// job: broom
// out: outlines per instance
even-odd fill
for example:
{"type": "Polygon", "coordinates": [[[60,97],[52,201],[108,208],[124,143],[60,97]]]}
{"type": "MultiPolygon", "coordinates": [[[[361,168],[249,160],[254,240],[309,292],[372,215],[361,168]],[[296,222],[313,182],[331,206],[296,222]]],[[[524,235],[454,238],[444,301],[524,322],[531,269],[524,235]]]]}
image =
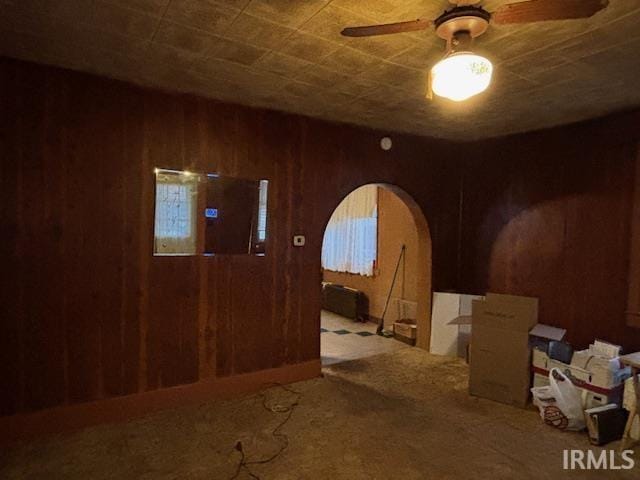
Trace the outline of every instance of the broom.
{"type": "Polygon", "coordinates": [[[376,334],[386,337],[392,337],[394,333],[384,330],[384,320],[388,307],[398,272],[401,261],[405,253],[406,247],[403,243],[400,252],[394,273],[391,284],[386,301],[382,316],[377,327],[376,334]]]}

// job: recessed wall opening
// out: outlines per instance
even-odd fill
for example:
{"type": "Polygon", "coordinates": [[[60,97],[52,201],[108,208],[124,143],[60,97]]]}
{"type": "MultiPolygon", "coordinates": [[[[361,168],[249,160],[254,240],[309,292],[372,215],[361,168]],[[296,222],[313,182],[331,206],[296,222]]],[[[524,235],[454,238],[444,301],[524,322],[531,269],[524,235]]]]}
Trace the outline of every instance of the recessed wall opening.
{"type": "Polygon", "coordinates": [[[367,184],[356,189],[344,198],[332,213],[324,232],[322,251],[321,359],[324,366],[416,346],[424,348],[428,347],[431,292],[431,245],[427,222],[419,207],[407,193],[397,187],[386,184],[367,184]]]}
{"type": "Polygon", "coordinates": [[[266,251],[267,230],[268,180],[253,180],[222,176],[212,173],[200,173],[183,170],[163,169],[155,168],[155,177],[154,256],[176,256],[234,254],[264,255],[266,251]]]}

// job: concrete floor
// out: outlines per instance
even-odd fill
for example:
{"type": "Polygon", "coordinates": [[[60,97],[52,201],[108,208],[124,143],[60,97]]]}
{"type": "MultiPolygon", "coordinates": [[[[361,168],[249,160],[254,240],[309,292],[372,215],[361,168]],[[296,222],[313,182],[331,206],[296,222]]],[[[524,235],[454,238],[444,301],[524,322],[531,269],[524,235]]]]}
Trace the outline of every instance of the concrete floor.
{"type": "Polygon", "coordinates": [[[370,322],[363,323],[323,310],[321,314],[321,358],[323,367],[347,361],[395,351],[410,347],[406,344],[392,338],[388,338],[376,335],[377,324],[370,322]]]}
{"type": "MultiPolygon", "coordinates": [[[[324,369],[324,377],[292,385],[301,395],[298,406],[282,430],[289,437],[289,448],[271,463],[253,467],[252,471],[262,479],[330,479],[334,480],[385,479],[549,479],[568,478],[591,479],[638,479],[640,470],[599,472],[595,471],[566,472],[562,470],[562,451],[569,448],[590,449],[586,434],[560,432],[542,424],[536,411],[518,409],[467,395],[467,366],[460,360],[433,356],[416,348],[406,348],[390,353],[338,364],[324,369]]],[[[241,455],[233,447],[241,439],[249,460],[267,457],[279,447],[270,433],[286,414],[266,412],[259,394],[229,401],[213,401],[204,405],[163,412],[124,424],[91,428],[77,433],[19,445],[3,451],[0,477],[8,479],[229,479],[234,473],[241,455]]],[[[296,396],[277,388],[266,391],[267,405],[289,404],[296,396]]],[[[238,478],[250,478],[244,471],[238,478]]]]}

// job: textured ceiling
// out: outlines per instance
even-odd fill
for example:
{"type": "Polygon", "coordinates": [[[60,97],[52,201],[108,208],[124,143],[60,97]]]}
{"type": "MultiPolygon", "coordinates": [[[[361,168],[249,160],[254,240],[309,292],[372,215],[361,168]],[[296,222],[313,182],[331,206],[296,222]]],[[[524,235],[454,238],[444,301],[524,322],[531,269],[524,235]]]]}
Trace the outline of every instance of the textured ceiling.
{"type": "MultiPolygon", "coordinates": [[[[432,31],[368,38],[343,38],[339,33],[344,26],[409,20],[421,17],[434,18],[449,4],[438,0],[0,0],[0,55],[62,66],[171,90],[193,93],[232,102],[294,112],[321,118],[422,135],[463,140],[501,135],[573,122],[640,105],[640,0],[611,0],[608,8],[589,19],[493,27],[476,42],[475,49],[495,62],[494,82],[486,93],[460,104],[441,99],[428,101],[424,95],[428,68],[442,56],[444,44],[432,31]]],[[[498,0],[482,2],[488,10],[509,2],[498,0]]]]}

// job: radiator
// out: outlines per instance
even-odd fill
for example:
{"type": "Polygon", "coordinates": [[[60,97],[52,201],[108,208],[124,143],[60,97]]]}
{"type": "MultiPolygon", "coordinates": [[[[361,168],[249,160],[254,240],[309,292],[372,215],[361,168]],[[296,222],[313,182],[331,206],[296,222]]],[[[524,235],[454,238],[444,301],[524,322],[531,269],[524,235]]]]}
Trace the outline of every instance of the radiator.
{"type": "Polygon", "coordinates": [[[335,284],[328,283],[323,285],[322,293],[323,291],[322,308],[345,317],[357,320],[365,320],[368,310],[368,303],[365,295],[361,291],[335,284]]]}

